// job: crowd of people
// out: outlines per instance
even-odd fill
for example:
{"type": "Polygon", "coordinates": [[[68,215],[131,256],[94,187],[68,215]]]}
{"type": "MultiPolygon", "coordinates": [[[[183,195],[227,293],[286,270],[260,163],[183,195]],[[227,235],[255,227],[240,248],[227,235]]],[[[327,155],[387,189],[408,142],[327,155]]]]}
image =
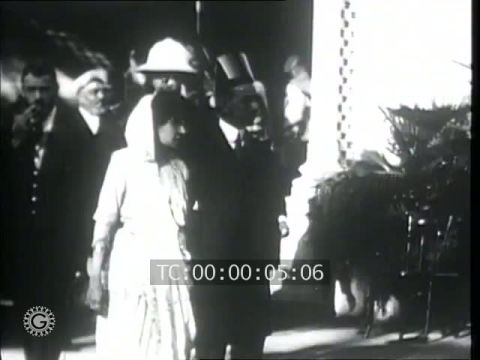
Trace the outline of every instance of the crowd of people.
{"type": "MultiPolygon", "coordinates": [[[[223,359],[229,344],[232,358],[261,358],[265,339],[271,331],[271,297],[268,285],[185,285],[171,280],[167,286],[150,284],[150,259],[263,260],[279,262],[280,238],[288,234],[284,200],[288,185],[285,181],[285,167],[269,133],[269,107],[264,84],[256,79],[246,55],[242,53],[220,55],[214,62],[213,90],[205,87],[206,66],[198,49],[170,37],[153,44],[145,64],[139,65],[131,58],[129,75],[139,90],[132,110],[122,116],[112,102],[113,85],[108,69],[92,68],[75,80],[77,109],[68,108],[60,101],[55,65],[45,61],[33,61],[25,66],[21,75],[21,95],[2,122],[2,152],[6,161],[3,183],[2,227],[5,231],[5,288],[12,301],[20,324],[27,309],[39,305],[48,307],[55,315],[55,330],[48,336],[36,338],[25,332],[24,347],[28,359],[56,359],[68,342],[72,327],[70,290],[74,274],[88,270],[88,287],[84,302],[97,313],[96,330],[97,355],[101,359],[223,359]]],[[[309,100],[309,78],[297,57],[286,62],[286,70],[292,73],[287,111],[288,128],[302,145],[306,143],[309,100]]]]}

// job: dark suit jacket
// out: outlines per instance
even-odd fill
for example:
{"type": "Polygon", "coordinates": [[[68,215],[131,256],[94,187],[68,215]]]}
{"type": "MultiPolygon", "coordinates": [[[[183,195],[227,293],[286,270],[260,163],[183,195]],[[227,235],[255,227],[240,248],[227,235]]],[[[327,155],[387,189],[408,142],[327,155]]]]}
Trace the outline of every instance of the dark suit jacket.
{"type": "MultiPolygon", "coordinates": [[[[270,148],[270,143],[253,141],[248,144],[237,154],[230,148],[218,124],[218,120],[215,116],[206,114],[191,133],[189,140],[190,151],[185,154],[190,171],[192,203],[198,202],[198,210],[194,211],[190,222],[192,226],[188,245],[194,259],[247,261],[255,259],[278,261],[280,238],[277,221],[278,215],[284,210],[283,193],[279,162],[270,148]]],[[[200,328],[207,332],[219,327],[231,336],[240,336],[253,332],[266,333],[270,332],[269,315],[269,286],[224,286],[210,287],[203,285],[198,285],[194,292],[199,314],[200,328]]]]}
{"type": "Polygon", "coordinates": [[[43,300],[46,306],[51,302],[65,301],[64,293],[69,280],[73,277],[74,239],[71,235],[74,192],[73,184],[77,172],[79,143],[78,129],[73,120],[73,114],[71,110],[59,103],[53,129],[47,139],[43,161],[40,170],[35,169],[33,160],[35,154],[33,144],[29,144],[28,139],[17,148],[11,146],[12,113],[8,113],[2,120],[2,156],[5,168],[4,176],[2,180],[2,228],[5,232],[2,240],[7,260],[6,279],[14,296],[20,301],[31,302],[43,300]]]}
{"type": "Polygon", "coordinates": [[[97,135],[92,134],[88,126],[79,111],[75,111],[73,120],[77,129],[76,140],[78,145],[77,154],[78,159],[77,170],[77,175],[74,181],[73,186],[75,190],[75,198],[74,202],[75,210],[71,213],[74,217],[70,222],[75,225],[72,231],[72,235],[75,239],[77,258],[76,268],[79,270],[85,270],[85,262],[90,252],[94,226],[93,215],[97,205],[98,198],[106,171],[112,152],[125,146],[125,142],[121,125],[112,114],[108,114],[101,120],[101,124],[97,135]]]}
{"type": "Polygon", "coordinates": [[[279,257],[279,235],[277,217],[284,212],[284,188],[282,184],[281,166],[278,157],[271,149],[268,141],[260,142],[253,139],[237,152],[230,148],[218,124],[218,120],[210,118],[210,122],[205,121],[193,146],[193,150],[189,157],[192,202],[198,202],[198,211],[194,211],[194,216],[203,220],[199,222],[201,236],[193,236],[195,243],[192,244],[194,252],[207,259],[238,259],[243,260],[256,259],[273,260],[279,257]]]}

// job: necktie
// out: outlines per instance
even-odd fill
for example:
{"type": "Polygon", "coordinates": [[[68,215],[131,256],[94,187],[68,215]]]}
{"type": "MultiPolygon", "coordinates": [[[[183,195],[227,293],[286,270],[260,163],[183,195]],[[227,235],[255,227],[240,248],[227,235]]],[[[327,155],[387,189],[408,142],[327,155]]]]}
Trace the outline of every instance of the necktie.
{"type": "Polygon", "coordinates": [[[234,143],[234,148],[235,150],[240,149],[243,145],[243,136],[242,131],[239,131],[234,143]]]}
{"type": "Polygon", "coordinates": [[[235,141],[235,145],[234,150],[238,158],[239,157],[243,157],[244,150],[245,146],[245,136],[244,130],[240,130],[235,141]]]}

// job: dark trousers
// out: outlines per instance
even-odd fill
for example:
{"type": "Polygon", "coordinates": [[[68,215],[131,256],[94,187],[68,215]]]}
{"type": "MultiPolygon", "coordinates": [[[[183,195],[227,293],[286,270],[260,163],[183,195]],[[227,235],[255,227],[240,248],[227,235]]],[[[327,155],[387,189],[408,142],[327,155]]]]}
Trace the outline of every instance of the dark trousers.
{"type": "Polygon", "coordinates": [[[254,331],[252,334],[246,334],[242,337],[238,339],[233,339],[231,346],[231,359],[262,359],[263,355],[263,351],[266,335],[260,332],[254,331]]]}
{"type": "MultiPolygon", "coordinates": [[[[231,344],[231,359],[263,359],[263,350],[266,336],[263,334],[255,334],[255,331],[251,334],[235,339],[228,339],[221,335],[216,337],[213,332],[206,331],[204,326],[202,330],[198,329],[196,348],[197,359],[201,360],[212,359],[224,359],[225,357],[227,345],[231,344]]],[[[208,324],[209,319],[205,319],[208,324]]]]}
{"type": "Polygon", "coordinates": [[[220,286],[194,285],[191,294],[192,303],[197,329],[197,333],[195,342],[196,352],[197,359],[224,359],[229,336],[228,329],[228,312],[226,293],[220,286]]]}
{"type": "Polygon", "coordinates": [[[192,302],[197,326],[196,353],[198,359],[225,359],[227,344],[231,345],[231,359],[261,359],[263,355],[264,342],[267,335],[265,321],[258,316],[260,307],[264,307],[264,298],[248,298],[248,293],[252,291],[249,285],[243,288],[220,285],[215,286],[197,285],[192,288],[192,302]],[[251,309],[253,314],[249,313],[251,309]]]}
{"type": "MultiPolygon", "coordinates": [[[[31,334],[25,329],[19,329],[19,331],[22,335],[22,342],[25,352],[26,360],[56,360],[59,358],[61,351],[67,347],[69,339],[68,338],[67,316],[66,309],[63,305],[59,306],[50,303],[46,306],[51,310],[55,317],[55,324],[53,330],[48,334],[44,336],[35,336],[31,334]]],[[[15,306],[15,314],[14,318],[15,326],[24,324],[24,315],[31,306],[20,305],[15,306]]]]}
{"type": "Polygon", "coordinates": [[[307,155],[307,142],[296,139],[285,139],[282,144],[280,152],[281,154],[282,164],[285,170],[285,174],[287,182],[290,186],[293,180],[301,175],[299,171],[300,166],[305,163],[307,155]]]}
{"type": "Polygon", "coordinates": [[[24,339],[24,344],[25,354],[26,360],[58,360],[62,350],[62,344],[55,335],[50,335],[42,338],[29,337],[24,339]]]}
{"type": "Polygon", "coordinates": [[[23,282],[19,282],[19,287],[15,299],[15,318],[14,322],[22,327],[26,326],[31,328],[35,326],[39,326],[38,330],[47,330],[44,326],[46,322],[43,311],[40,318],[37,317],[37,322],[31,321],[25,322],[25,315],[29,309],[37,307],[45,307],[53,313],[54,321],[54,325],[52,330],[43,336],[35,336],[31,334],[25,329],[21,329],[22,336],[22,340],[27,360],[57,360],[61,351],[67,347],[70,339],[71,330],[69,305],[67,299],[67,280],[58,280],[59,274],[55,277],[50,274],[40,274],[38,270],[37,273],[31,273],[28,277],[24,277],[23,282]]]}

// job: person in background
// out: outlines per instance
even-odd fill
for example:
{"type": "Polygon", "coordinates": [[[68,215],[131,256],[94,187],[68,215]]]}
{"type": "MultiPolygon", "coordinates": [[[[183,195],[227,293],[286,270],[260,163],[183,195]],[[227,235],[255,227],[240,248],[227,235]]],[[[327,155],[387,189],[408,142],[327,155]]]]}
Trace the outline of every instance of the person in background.
{"type": "Polygon", "coordinates": [[[14,305],[17,323],[22,324],[24,315],[29,308],[36,306],[45,306],[53,312],[56,321],[54,331],[45,337],[35,337],[23,330],[26,359],[57,359],[62,349],[67,345],[68,338],[67,313],[67,294],[69,285],[73,278],[77,254],[73,251],[76,247],[72,221],[74,186],[74,181],[77,175],[79,139],[73,113],[58,100],[58,85],[54,67],[43,59],[27,63],[21,74],[21,96],[9,112],[10,116],[2,120],[2,157],[4,161],[4,169],[2,193],[2,228],[8,263],[6,274],[14,305]]]}
{"type": "Polygon", "coordinates": [[[118,120],[118,114],[114,112],[112,101],[112,86],[111,74],[104,68],[95,68],[87,71],[77,78],[74,82],[78,105],[74,120],[78,128],[77,135],[79,162],[79,175],[76,180],[76,210],[74,214],[75,219],[71,222],[76,224],[75,231],[72,231],[72,235],[77,237],[75,251],[78,255],[78,262],[75,267],[80,271],[85,269],[85,263],[90,252],[90,245],[94,224],[92,219],[96,206],[101,187],[111,155],[114,151],[125,146],[125,142],[122,130],[118,120]]]}
{"type": "Polygon", "coordinates": [[[289,75],[290,79],[286,87],[285,95],[284,114],[285,121],[283,141],[283,161],[285,165],[289,170],[291,180],[298,175],[298,168],[305,162],[306,158],[307,145],[309,140],[310,104],[311,97],[310,90],[310,77],[305,67],[297,55],[292,55],[285,61],[284,70],[289,75]]]}
{"type": "Polygon", "coordinates": [[[286,87],[285,100],[285,110],[284,114],[286,121],[286,130],[291,133],[293,137],[300,139],[302,141],[308,141],[308,125],[310,118],[310,111],[309,113],[311,96],[310,89],[310,77],[305,67],[298,56],[295,55],[288,58],[284,66],[284,71],[289,74],[290,79],[286,87]]]}

